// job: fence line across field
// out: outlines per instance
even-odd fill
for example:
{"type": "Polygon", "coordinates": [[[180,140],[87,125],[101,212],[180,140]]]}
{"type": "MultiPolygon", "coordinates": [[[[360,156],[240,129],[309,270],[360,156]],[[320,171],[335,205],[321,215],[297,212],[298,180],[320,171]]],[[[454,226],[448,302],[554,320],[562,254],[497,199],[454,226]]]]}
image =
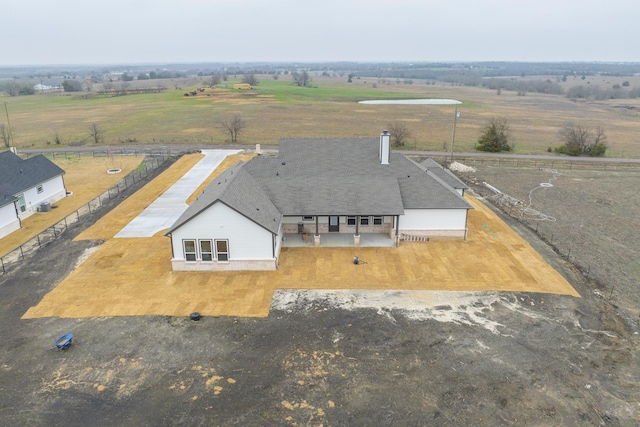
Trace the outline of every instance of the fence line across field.
{"type": "MultiPolygon", "coordinates": [[[[173,158],[168,152],[153,154],[157,157],[150,157],[144,161],[144,168],[139,168],[131,172],[115,185],[62,219],[53,225],[49,227],[19,246],[0,257],[0,273],[5,274],[10,266],[25,260],[27,256],[61,236],[67,230],[79,221],[82,217],[95,212],[102,208],[103,204],[127,190],[129,186],[133,185],[145,178],[153,171],[173,158]]],[[[79,154],[81,152],[73,152],[73,155],[79,154]]],[[[84,155],[92,153],[83,152],[84,155]]],[[[63,153],[57,153],[59,157],[63,153]]]]}
{"type": "MultiPolygon", "coordinates": [[[[583,170],[598,170],[607,171],[636,170],[640,170],[640,163],[634,162],[587,161],[547,159],[543,158],[537,159],[502,157],[475,157],[458,156],[454,155],[453,160],[467,166],[484,165],[503,167],[520,167],[554,169],[583,170]]],[[[441,156],[443,161],[446,161],[447,156],[441,156]]]]}

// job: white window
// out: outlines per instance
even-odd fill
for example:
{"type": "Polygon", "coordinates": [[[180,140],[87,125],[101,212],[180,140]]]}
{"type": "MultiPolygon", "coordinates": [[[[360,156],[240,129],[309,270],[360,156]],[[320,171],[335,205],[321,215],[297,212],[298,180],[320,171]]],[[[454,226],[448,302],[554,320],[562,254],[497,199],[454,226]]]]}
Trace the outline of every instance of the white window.
{"type": "Polygon", "coordinates": [[[362,216],[360,219],[360,225],[367,226],[369,225],[369,217],[367,216],[362,216]]]}
{"type": "Polygon", "coordinates": [[[302,219],[304,221],[312,221],[316,218],[313,216],[303,216],[302,219]]]}
{"type": "Polygon", "coordinates": [[[374,216],[373,219],[373,225],[376,226],[382,226],[383,224],[383,217],[381,216],[374,216]]]}
{"type": "Polygon", "coordinates": [[[229,255],[228,240],[215,240],[215,243],[217,259],[220,262],[225,262],[229,260],[229,255]]]}
{"type": "Polygon", "coordinates": [[[43,189],[43,185],[38,185],[36,189],[37,189],[37,193],[39,194],[43,192],[44,191],[43,189]]]}
{"type": "Polygon", "coordinates": [[[210,240],[199,240],[201,259],[204,262],[209,262],[213,261],[213,248],[212,241],[210,240]]]}
{"type": "Polygon", "coordinates": [[[350,226],[355,226],[356,224],[356,217],[354,216],[348,216],[347,219],[347,225],[350,226]]]}
{"type": "Polygon", "coordinates": [[[196,240],[183,240],[183,244],[185,259],[188,262],[195,262],[197,258],[196,244],[196,240]]]}

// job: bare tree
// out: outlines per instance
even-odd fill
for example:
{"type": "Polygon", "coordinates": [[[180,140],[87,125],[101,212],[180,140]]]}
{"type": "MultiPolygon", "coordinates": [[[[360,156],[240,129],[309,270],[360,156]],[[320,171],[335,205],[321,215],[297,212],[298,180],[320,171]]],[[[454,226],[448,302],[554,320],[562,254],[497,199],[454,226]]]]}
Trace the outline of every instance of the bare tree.
{"type": "Polygon", "coordinates": [[[89,134],[91,139],[96,145],[102,142],[103,142],[104,138],[102,130],[97,123],[91,123],[89,127],[89,134]]]}
{"type": "Polygon", "coordinates": [[[8,80],[2,84],[1,89],[9,96],[16,96],[20,94],[21,85],[20,85],[16,79],[11,79],[13,80],[8,80]]]}
{"type": "Polygon", "coordinates": [[[209,85],[211,86],[215,86],[221,83],[221,78],[220,74],[216,74],[214,73],[209,80],[209,85]]]}
{"type": "Polygon", "coordinates": [[[607,139],[604,129],[600,127],[593,128],[584,126],[576,125],[573,123],[568,123],[559,130],[560,139],[564,142],[564,145],[555,148],[556,152],[573,156],[589,156],[596,157],[604,155],[607,147],[606,143],[607,139]]]}
{"type": "Polygon", "coordinates": [[[0,124],[0,139],[3,143],[5,147],[9,148],[11,143],[10,138],[9,132],[7,130],[5,124],[0,124]]]}
{"type": "Polygon", "coordinates": [[[59,130],[55,130],[54,133],[54,143],[57,145],[61,145],[63,144],[63,140],[58,131],[59,130]]]}
{"type": "Polygon", "coordinates": [[[295,84],[301,87],[305,87],[308,86],[312,79],[306,70],[304,70],[300,72],[293,72],[292,75],[293,80],[295,84]]]}
{"type": "Polygon", "coordinates": [[[259,84],[259,81],[255,75],[256,74],[250,73],[249,74],[245,74],[242,79],[242,82],[248,84],[252,86],[255,86],[259,84]]]}
{"type": "Polygon", "coordinates": [[[220,122],[220,124],[223,129],[229,136],[231,142],[233,143],[237,142],[237,138],[246,126],[246,123],[239,114],[235,114],[231,119],[225,120],[220,122]]]}
{"type": "Polygon", "coordinates": [[[395,121],[388,124],[387,127],[391,137],[393,145],[397,147],[405,145],[406,140],[412,136],[412,133],[408,126],[405,122],[399,121],[395,121]]]}

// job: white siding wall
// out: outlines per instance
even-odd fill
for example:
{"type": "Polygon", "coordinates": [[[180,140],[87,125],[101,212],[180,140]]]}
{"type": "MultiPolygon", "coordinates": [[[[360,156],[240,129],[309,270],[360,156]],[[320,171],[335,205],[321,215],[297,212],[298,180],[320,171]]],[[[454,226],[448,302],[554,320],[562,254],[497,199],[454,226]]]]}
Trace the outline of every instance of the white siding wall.
{"type": "Polygon", "coordinates": [[[465,228],[466,224],[467,209],[406,209],[405,214],[400,216],[399,224],[400,231],[407,230],[411,231],[416,230],[461,230],[465,228]]]}
{"type": "Polygon", "coordinates": [[[172,240],[174,259],[184,259],[182,240],[187,239],[227,239],[229,243],[229,260],[258,260],[273,259],[272,233],[223,204],[218,202],[176,230],[172,235],[172,240]]]}
{"type": "Polygon", "coordinates": [[[4,237],[16,230],[20,228],[20,222],[17,216],[14,204],[10,202],[10,204],[0,207],[0,238],[4,237]]]}
{"type": "Polygon", "coordinates": [[[37,193],[37,186],[23,192],[25,201],[26,211],[20,213],[20,218],[23,219],[31,215],[36,212],[41,203],[45,202],[49,202],[52,204],[66,196],[66,191],[62,176],[58,176],[41,184],[43,189],[42,193],[37,193]]]}

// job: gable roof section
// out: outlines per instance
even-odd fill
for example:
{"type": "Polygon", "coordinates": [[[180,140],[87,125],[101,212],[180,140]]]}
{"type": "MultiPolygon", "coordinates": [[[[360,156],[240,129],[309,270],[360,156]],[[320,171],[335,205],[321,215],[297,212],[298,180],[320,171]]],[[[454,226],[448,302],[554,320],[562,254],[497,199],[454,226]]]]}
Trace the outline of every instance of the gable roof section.
{"type": "Polygon", "coordinates": [[[439,164],[432,159],[428,158],[421,162],[420,165],[430,172],[439,177],[443,181],[453,188],[456,189],[461,189],[465,190],[469,188],[465,183],[449,170],[444,168],[439,164]]]}
{"type": "Polygon", "coordinates": [[[61,175],[65,173],[61,168],[41,154],[24,160],[10,151],[0,152],[0,206],[9,203],[8,199],[16,200],[17,195],[44,182],[61,175]]]}
{"type": "Polygon", "coordinates": [[[243,162],[239,162],[225,171],[212,181],[198,197],[177,220],[164,235],[168,235],[217,202],[221,202],[274,234],[278,232],[282,215],[263,191],[252,176],[245,171],[243,162]]]}

